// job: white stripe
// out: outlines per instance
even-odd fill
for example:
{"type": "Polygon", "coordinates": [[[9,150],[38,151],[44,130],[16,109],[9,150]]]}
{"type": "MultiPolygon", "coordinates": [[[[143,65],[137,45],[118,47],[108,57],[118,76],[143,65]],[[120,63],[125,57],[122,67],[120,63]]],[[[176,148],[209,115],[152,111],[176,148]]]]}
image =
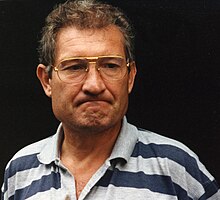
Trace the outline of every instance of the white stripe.
{"type": "Polygon", "coordinates": [[[51,138],[48,138],[44,139],[40,141],[29,145],[23,148],[17,152],[7,164],[6,168],[7,170],[13,160],[17,159],[18,158],[34,154],[39,153],[42,149],[48,142],[49,140],[50,142],[51,138]]]}
{"type": "Polygon", "coordinates": [[[147,144],[151,144],[151,143],[159,145],[163,145],[163,144],[167,145],[171,145],[173,146],[181,149],[187,153],[192,157],[195,158],[196,161],[201,172],[202,171],[212,182],[214,179],[214,178],[208,171],[205,167],[200,161],[197,155],[185,145],[182,143],[173,139],[168,138],[164,136],[160,135],[157,134],[149,131],[139,131],[140,135],[139,133],[140,141],[143,143],[147,145],[147,144]]]}
{"type": "Polygon", "coordinates": [[[89,194],[88,199],[89,200],[104,200],[102,199],[109,200],[153,200],[157,200],[155,199],[162,200],[177,200],[177,197],[175,196],[168,195],[150,191],[149,189],[142,189],[123,187],[118,187],[111,185],[109,185],[108,188],[102,187],[94,188],[93,191],[89,194]]]}
{"type": "Polygon", "coordinates": [[[8,179],[8,185],[10,186],[8,189],[8,193],[9,197],[13,195],[15,195],[14,194],[16,190],[24,188],[28,186],[34,181],[38,180],[43,176],[51,174],[52,170],[53,172],[54,170],[52,167],[49,171],[46,167],[45,169],[45,165],[40,165],[39,167],[30,169],[29,170],[25,170],[20,172],[18,172],[13,176],[8,179]]]}
{"type": "Polygon", "coordinates": [[[20,157],[29,155],[37,153],[39,153],[39,151],[41,151],[44,146],[48,144],[48,141],[51,141],[51,138],[47,138],[45,139],[44,139],[40,141],[29,145],[25,147],[20,150],[14,155],[13,160],[20,157]]]}
{"type": "Polygon", "coordinates": [[[58,189],[50,188],[52,189],[43,192],[39,192],[36,194],[26,199],[27,200],[65,200],[67,195],[69,195],[61,190],[63,189],[58,189]]]}
{"type": "Polygon", "coordinates": [[[220,190],[219,188],[218,192],[206,200],[219,200],[220,198],[220,190]]]}

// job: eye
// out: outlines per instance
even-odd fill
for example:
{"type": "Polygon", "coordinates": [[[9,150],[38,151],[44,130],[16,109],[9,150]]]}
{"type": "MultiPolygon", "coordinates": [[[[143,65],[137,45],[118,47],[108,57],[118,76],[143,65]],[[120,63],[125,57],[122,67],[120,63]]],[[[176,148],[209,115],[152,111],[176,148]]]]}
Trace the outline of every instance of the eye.
{"type": "Polygon", "coordinates": [[[114,70],[115,71],[120,69],[123,63],[123,59],[115,57],[103,57],[98,60],[98,65],[105,70],[112,70],[110,71],[114,70]]]}
{"type": "Polygon", "coordinates": [[[81,61],[82,60],[68,60],[63,62],[62,61],[60,68],[63,71],[81,71],[86,69],[87,68],[87,64],[86,63],[81,61]]]}
{"type": "Polygon", "coordinates": [[[102,68],[106,68],[113,69],[121,67],[117,64],[115,63],[114,63],[103,63],[102,66],[102,68]]]}
{"type": "Polygon", "coordinates": [[[73,71],[79,71],[87,69],[86,68],[86,66],[82,64],[73,64],[75,65],[66,66],[62,69],[64,70],[73,71]]]}

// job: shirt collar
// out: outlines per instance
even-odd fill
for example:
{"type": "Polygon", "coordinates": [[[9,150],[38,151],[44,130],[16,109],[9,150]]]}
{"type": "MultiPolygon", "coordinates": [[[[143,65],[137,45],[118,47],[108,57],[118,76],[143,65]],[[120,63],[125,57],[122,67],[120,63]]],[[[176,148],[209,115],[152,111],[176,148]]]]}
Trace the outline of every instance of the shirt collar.
{"type": "Polygon", "coordinates": [[[138,139],[137,133],[138,131],[136,127],[128,123],[126,117],[123,118],[122,127],[120,133],[116,142],[113,149],[109,159],[110,161],[116,159],[120,158],[125,160],[127,162],[131,155],[133,151],[135,145],[138,139]]]}
{"type": "Polygon", "coordinates": [[[63,135],[62,122],[58,127],[57,131],[55,135],[51,136],[51,140],[47,143],[41,152],[38,156],[39,161],[44,164],[49,164],[57,160],[58,162],[59,158],[59,151],[61,144],[63,140],[63,135]]]}
{"type": "MultiPolygon", "coordinates": [[[[122,127],[118,137],[111,154],[109,158],[110,161],[119,158],[119,159],[123,159],[127,162],[133,151],[133,150],[138,138],[137,135],[137,128],[134,126],[128,123],[126,117],[123,118],[122,127]]],[[[63,135],[62,122],[59,126],[55,135],[51,136],[51,140],[47,143],[41,152],[38,156],[39,161],[44,164],[49,164],[55,161],[59,161],[59,153],[62,141],[63,141],[63,135]]]]}

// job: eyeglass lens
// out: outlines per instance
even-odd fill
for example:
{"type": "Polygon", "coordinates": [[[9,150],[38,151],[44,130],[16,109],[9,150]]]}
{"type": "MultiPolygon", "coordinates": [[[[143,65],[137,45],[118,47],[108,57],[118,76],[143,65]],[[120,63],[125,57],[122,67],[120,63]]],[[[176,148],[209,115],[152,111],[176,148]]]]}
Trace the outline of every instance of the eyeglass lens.
{"type": "Polygon", "coordinates": [[[89,70],[89,63],[96,63],[95,67],[99,72],[102,78],[109,81],[113,80],[117,80],[123,78],[123,77],[126,73],[125,60],[124,58],[120,57],[100,57],[91,59],[87,58],[73,58],[62,61],[58,67],[58,75],[62,81],[71,83],[74,82],[80,82],[86,75],[86,74],[89,70]]]}

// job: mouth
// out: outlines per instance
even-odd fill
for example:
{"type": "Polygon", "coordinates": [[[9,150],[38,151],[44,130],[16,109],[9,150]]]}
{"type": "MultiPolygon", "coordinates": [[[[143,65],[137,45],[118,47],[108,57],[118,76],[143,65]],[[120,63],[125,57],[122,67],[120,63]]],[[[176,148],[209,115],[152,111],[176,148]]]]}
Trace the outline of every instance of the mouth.
{"type": "Polygon", "coordinates": [[[96,113],[105,112],[109,110],[110,108],[110,104],[108,102],[100,100],[94,100],[92,101],[87,101],[80,104],[79,107],[80,108],[82,112],[86,112],[87,114],[90,113],[90,114],[93,113],[93,114],[96,113]]]}
{"type": "Polygon", "coordinates": [[[92,107],[91,106],[93,107],[94,105],[95,107],[100,106],[106,104],[106,101],[88,101],[82,104],[84,104],[84,105],[92,107]]]}
{"type": "Polygon", "coordinates": [[[80,101],[76,104],[79,106],[81,105],[92,106],[100,106],[105,104],[109,104],[112,103],[108,100],[104,99],[85,99],[80,101]]]}

